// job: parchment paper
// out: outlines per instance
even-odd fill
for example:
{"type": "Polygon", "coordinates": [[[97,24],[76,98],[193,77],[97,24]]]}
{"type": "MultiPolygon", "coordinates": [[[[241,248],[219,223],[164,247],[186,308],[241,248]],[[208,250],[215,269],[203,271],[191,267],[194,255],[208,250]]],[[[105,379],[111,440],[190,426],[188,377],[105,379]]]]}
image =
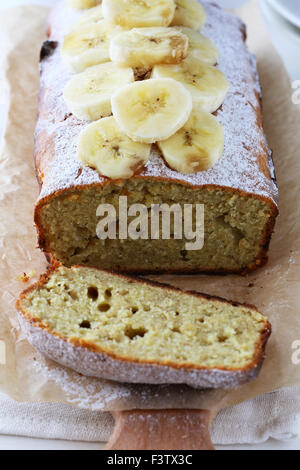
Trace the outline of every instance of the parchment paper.
{"type": "Polygon", "coordinates": [[[38,59],[41,42],[44,38],[44,25],[47,9],[36,6],[22,6],[1,14],[0,26],[3,36],[1,42],[3,60],[4,85],[9,99],[9,112],[0,159],[0,248],[1,252],[0,289],[0,339],[6,342],[6,365],[0,365],[0,389],[19,401],[60,401],[91,409],[104,410],[142,408],[161,408],[180,407],[218,409],[282,387],[300,384],[300,366],[292,363],[292,343],[300,338],[300,317],[299,313],[300,287],[300,193],[299,189],[300,169],[300,115],[297,105],[292,103],[292,90],[288,77],[278,56],[271,45],[258,11],[257,3],[253,1],[238,12],[248,26],[250,49],[257,55],[260,75],[264,96],[264,123],[268,139],[273,150],[280,192],[280,215],[271,245],[269,265],[248,277],[234,276],[157,276],[153,277],[183,288],[193,289],[226,297],[230,299],[254,304],[269,317],[273,326],[273,334],[267,349],[267,359],[258,379],[252,383],[230,392],[218,391],[199,391],[183,386],[143,386],[125,385],[94,379],[88,379],[43,358],[31,348],[20,332],[14,305],[19,293],[26,285],[16,279],[21,273],[35,271],[33,282],[46,266],[45,258],[36,247],[36,234],[33,225],[33,206],[38,193],[32,158],[34,128],[35,124],[39,83],[38,59]]]}

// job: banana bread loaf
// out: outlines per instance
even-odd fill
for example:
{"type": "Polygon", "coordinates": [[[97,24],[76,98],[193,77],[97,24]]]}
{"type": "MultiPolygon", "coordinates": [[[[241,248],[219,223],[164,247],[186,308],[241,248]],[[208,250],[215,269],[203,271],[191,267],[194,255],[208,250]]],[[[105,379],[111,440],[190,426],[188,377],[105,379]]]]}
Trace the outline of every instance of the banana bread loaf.
{"type": "MultiPolygon", "coordinates": [[[[212,168],[192,174],[184,174],[171,168],[162,155],[163,145],[152,145],[150,155],[145,164],[137,169],[131,177],[116,180],[103,176],[94,168],[84,165],[77,157],[79,135],[87,126],[87,122],[77,118],[70,111],[64,99],[63,91],[73,74],[62,59],[61,52],[64,37],[71,29],[75,21],[79,22],[82,14],[61,3],[53,11],[49,20],[48,39],[43,46],[41,56],[41,84],[38,121],[35,136],[35,158],[37,175],[41,189],[35,210],[35,221],[38,231],[39,245],[50,258],[58,260],[66,266],[80,264],[127,272],[248,272],[266,263],[269,243],[277,214],[277,191],[271,154],[263,132],[261,109],[261,93],[254,59],[247,50],[245,43],[245,27],[238,18],[209,3],[203,3],[207,17],[202,34],[213,41],[219,52],[218,67],[224,74],[229,84],[229,90],[223,103],[214,114],[224,130],[225,144],[222,156],[212,168]],[[128,206],[136,203],[143,204],[150,210],[152,204],[181,204],[204,205],[205,232],[203,249],[190,251],[186,249],[186,239],[119,239],[100,240],[97,236],[96,229],[99,218],[96,214],[99,204],[111,204],[118,209],[120,196],[127,196],[128,206]]],[[[176,24],[180,23],[182,11],[178,6],[176,24]]],[[[167,73],[158,66],[154,74],[167,73]]],[[[135,79],[149,78],[149,74],[141,77],[135,72],[135,79]]],[[[96,14],[91,10],[90,18],[96,14]]]]}
{"type": "Polygon", "coordinates": [[[88,267],[76,266],[71,268],[54,267],[34,285],[22,293],[17,306],[20,313],[20,321],[27,338],[35,348],[52,359],[85,375],[132,383],[181,383],[203,388],[232,388],[256,378],[264,358],[264,351],[271,329],[267,319],[254,308],[192,292],[185,292],[168,286],[88,267]]]}

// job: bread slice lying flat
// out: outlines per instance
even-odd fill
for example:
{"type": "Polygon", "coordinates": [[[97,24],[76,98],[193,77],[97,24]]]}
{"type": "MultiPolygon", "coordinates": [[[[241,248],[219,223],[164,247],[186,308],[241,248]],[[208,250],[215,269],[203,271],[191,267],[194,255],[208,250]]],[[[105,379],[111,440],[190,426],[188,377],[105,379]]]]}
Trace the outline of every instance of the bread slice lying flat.
{"type": "Polygon", "coordinates": [[[34,285],[23,292],[17,304],[22,327],[28,339],[35,348],[50,358],[85,375],[132,383],[172,384],[179,383],[204,388],[232,388],[251,380],[257,375],[264,358],[264,349],[271,331],[270,322],[253,307],[238,304],[192,292],[185,292],[168,286],[88,267],[76,266],[72,268],[54,267],[34,285]]]}

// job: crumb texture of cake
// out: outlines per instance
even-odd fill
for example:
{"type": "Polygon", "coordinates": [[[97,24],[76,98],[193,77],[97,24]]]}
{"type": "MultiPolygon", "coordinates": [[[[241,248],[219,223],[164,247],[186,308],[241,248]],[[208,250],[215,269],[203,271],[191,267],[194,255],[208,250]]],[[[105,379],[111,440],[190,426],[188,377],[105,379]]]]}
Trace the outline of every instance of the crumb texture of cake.
{"type": "Polygon", "coordinates": [[[136,279],[92,268],[77,266],[70,269],[63,267],[56,268],[21,295],[18,305],[22,325],[32,345],[51,358],[84,374],[122,381],[153,383],[185,383],[196,386],[231,387],[255,377],[264,358],[264,348],[271,330],[267,319],[253,307],[231,303],[221,299],[212,298],[200,294],[185,292],[164,285],[136,279]]]}
{"type": "MultiPolygon", "coordinates": [[[[99,191],[94,186],[81,189],[80,193],[76,190],[61,194],[45,204],[38,214],[38,225],[43,227],[43,234],[40,241],[43,246],[66,266],[82,264],[123,271],[136,271],[149,272],[172,271],[185,272],[201,270],[222,271],[237,271],[244,270],[248,267],[255,267],[263,250],[262,241],[267,237],[266,226],[272,215],[272,211],[265,201],[254,198],[247,198],[223,189],[194,188],[176,183],[161,183],[153,181],[145,181],[135,178],[107,185],[99,191]],[[186,251],[186,239],[153,239],[123,240],[121,245],[119,238],[100,240],[96,234],[96,228],[100,218],[96,216],[97,207],[101,204],[112,204],[119,211],[119,196],[126,194],[128,206],[139,203],[149,208],[149,218],[151,205],[165,203],[170,206],[174,204],[204,204],[205,230],[203,250],[186,251]]],[[[193,215],[195,219],[195,209],[193,215]]]]}
{"type": "Polygon", "coordinates": [[[40,247],[51,257],[69,266],[79,263],[108,269],[135,272],[247,272],[263,265],[267,259],[267,252],[277,213],[277,191],[271,154],[266,141],[262,125],[261,104],[261,91],[258,81],[255,61],[245,46],[245,31],[243,23],[236,17],[209,3],[203,2],[206,11],[207,21],[201,32],[215,44],[219,53],[218,68],[225,76],[229,83],[229,90],[222,105],[214,114],[224,130],[225,144],[223,155],[212,168],[192,174],[182,174],[169,167],[156,145],[152,145],[150,156],[144,166],[128,179],[114,181],[103,176],[94,169],[82,164],[77,157],[79,135],[89,124],[71,115],[63,97],[63,91],[72,75],[61,59],[60,52],[64,37],[78,18],[78,13],[60,3],[51,13],[48,30],[50,40],[58,43],[52,54],[45,57],[41,64],[41,88],[38,119],[35,137],[35,157],[37,173],[41,188],[35,211],[35,221],[38,231],[40,247]],[[97,219],[96,211],[99,204],[113,204],[117,210],[120,195],[128,195],[128,204],[141,203],[150,208],[151,204],[204,204],[205,230],[204,248],[197,251],[185,251],[186,239],[154,240],[99,240],[96,233],[97,219]]]}

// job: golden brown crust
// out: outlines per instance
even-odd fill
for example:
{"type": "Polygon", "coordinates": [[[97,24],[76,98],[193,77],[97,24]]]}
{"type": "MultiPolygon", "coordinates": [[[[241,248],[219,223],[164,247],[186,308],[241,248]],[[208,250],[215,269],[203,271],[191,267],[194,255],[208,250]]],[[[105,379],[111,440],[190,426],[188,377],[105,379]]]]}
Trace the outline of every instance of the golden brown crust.
{"type": "MultiPolygon", "coordinates": [[[[237,372],[249,372],[253,370],[259,370],[265,357],[265,348],[272,331],[271,324],[266,320],[262,329],[259,341],[257,342],[254,356],[252,362],[242,368],[225,368],[221,365],[213,368],[202,367],[190,363],[178,364],[171,361],[159,362],[152,360],[147,360],[141,361],[137,359],[122,357],[96,345],[83,340],[72,339],[71,342],[74,347],[80,347],[85,348],[95,353],[103,354],[113,359],[120,361],[152,365],[166,366],[173,369],[214,370],[237,372]]],[[[79,265],[69,269],[72,269],[79,267],[86,270],[95,270],[112,274],[135,284],[144,284],[166,290],[179,292],[199,298],[223,303],[227,305],[246,307],[258,311],[256,307],[248,304],[244,304],[237,302],[229,301],[223,298],[193,291],[184,291],[179,288],[155,281],[134,277],[97,268],[92,268],[85,266],[79,265]]],[[[20,296],[16,305],[17,309],[27,321],[36,327],[52,335],[56,336],[67,343],[68,339],[56,332],[51,331],[49,327],[41,322],[39,318],[35,318],[28,315],[22,307],[22,302],[30,292],[41,287],[47,283],[53,274],[61,265],[58,262],[54,265],[50,266],[46,273],[43,274],[37,282],[23,291],[20,296]]]]}

